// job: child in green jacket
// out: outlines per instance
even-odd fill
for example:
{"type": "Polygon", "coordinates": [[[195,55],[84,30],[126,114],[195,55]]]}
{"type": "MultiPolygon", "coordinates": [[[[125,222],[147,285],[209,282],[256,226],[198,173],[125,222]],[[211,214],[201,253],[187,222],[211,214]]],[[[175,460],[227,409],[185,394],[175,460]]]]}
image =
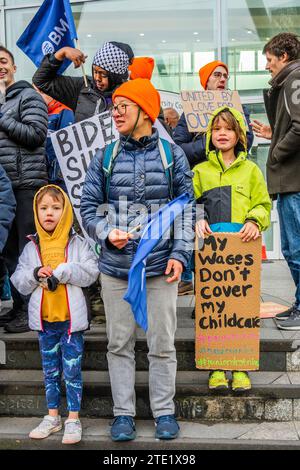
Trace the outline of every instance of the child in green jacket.
{"type": "MultiPolygon", "coordinates": [[[[199,164],[193,169],[194,173],[193,182],[196,202],[204,205],[204,219],[197,222],[196,228],[198,236],[202,238],[214,232],[239,232],[242,240],[246,242],[257,239],[262,231],[266,230],[270,224],[271,203],[264,178],[258,166],[247,159],[246,128],[243,117],[238,111],[232,108],[222,107],[215,111],[208,125],[206,147],[207,161],[199,164]]],[[[251,389],[251,382],[247,372],[233,371],[232,388],[236,392],[251,389]]],[[[228,382],[225,371],[216,370],[210,373],[209,382],[209,389],[228,389],[228,382]]]]}

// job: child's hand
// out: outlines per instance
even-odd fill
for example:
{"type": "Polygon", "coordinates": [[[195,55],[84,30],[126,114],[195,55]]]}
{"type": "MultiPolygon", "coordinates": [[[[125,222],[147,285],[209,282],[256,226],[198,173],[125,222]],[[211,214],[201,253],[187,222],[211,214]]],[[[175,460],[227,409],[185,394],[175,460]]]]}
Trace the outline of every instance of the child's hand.
{"type": "Polygon", "coordinates": [[[208,223],[204,218],[203,220],[199,220],[196,224],[196,231],[197,235],[199,238],[203,238],[207,235],[213,234],[208,223]]]}
{"type": "Polygon", "coordinates": [[[256,223],[252,222],[248,221],[250,222],[246,222],[240,231],[242,241],[245,242],[258,239],[260,235],[260,232],[258,226],[257,227],[256,223]]]}
{"type": "Polygon", "coordinates": [[[52,276],[53,272],[52,268],[49,266],[42,266],[44,267],[40,268],[37,274],[38,277],[40,278],[44,278],[52,276]]]}

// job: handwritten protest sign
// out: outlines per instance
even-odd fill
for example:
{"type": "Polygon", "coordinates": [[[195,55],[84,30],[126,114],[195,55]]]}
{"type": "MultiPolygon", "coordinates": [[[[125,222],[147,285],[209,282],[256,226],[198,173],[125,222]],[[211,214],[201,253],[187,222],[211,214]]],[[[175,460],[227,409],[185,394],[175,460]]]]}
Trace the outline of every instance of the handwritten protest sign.
{"type": "MultiPolygon", "coordinates": [[[[51,139],[55,153],[59,163],[72,205],[78,221],[83,230],[80,213],[80,203],[85,177],[88,167],[96,152],[115,140],[119,138],[119,134],[115,127],[114,122],[109,111],[103,113],[69,126],[51,134],[51,139]]],[[[173,141],[160,122],[156,121],[154,125],[158,130],[160,136],[173,144],[173,141]]],[[[94,244],[83,229],[84,234],[94,247],[94,244]]],[[[95,246],[97,253],[99,247],[95,246]]]]}
{"type": "Polygon", "coordinates": [[[163,109],[168,108],[172,108],[174,109],[181,115],[183,111],[182,105],[179,93],[158,90],[161,98],[161,105],[163,109]]]}
{"type": "Polygon", "coordinates": [[[261,239],[244,244],[236,233],[217,233],[205,239],[202,249],[196,251],[196,368],[214,370],[259,370],[260,293],[261,247],[261,239]]]}
{"type": "Polygon", "coordinates": [[[244,113],[238,91],[225,90],[219,91],[181,91],[181,100],[189,132],[205,132],[207,129],[208,123],[213,112],[217,109],[223,106],[236,109],[244,115],[244,113]]]}

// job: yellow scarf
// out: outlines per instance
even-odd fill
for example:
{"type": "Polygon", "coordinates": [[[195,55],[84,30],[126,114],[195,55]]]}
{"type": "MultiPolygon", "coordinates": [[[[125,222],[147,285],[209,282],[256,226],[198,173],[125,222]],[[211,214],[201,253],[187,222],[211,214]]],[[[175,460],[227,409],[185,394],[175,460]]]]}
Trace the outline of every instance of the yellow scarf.
{"type": "MultiPolygon", "coordinates": [[[[62,215],[53,233],[51,234],[43,229],[38,219],[36,207],[36,198],[39,193],[44,187],[35,195],[34,202],[34,215],[36,228],[39,239],[40,250],[43,266],[50,266],[53,270],[60,264],[66,262],[66,256],[65,251],[69,239],[69,235],[73,222],[73,215],[71,203],[67,195],[58,186],[50,185],[47,187],[53,187],[59,190],[62,194],[64,198],[64,207],[62,215]]],[[[42,307],[42,319],[49,322],[62,322],[70,319],[69,309],[68,305],[66,287],[65,285],[60,284],[53,293],[44,288],[42,307]]]]}

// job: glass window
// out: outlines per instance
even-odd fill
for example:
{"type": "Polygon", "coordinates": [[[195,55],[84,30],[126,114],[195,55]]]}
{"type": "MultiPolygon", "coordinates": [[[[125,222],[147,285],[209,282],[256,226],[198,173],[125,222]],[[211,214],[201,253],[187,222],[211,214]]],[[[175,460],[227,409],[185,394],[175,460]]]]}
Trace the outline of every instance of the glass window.
{"type": "Polygon", "coordinates": [[[35,65],[31,61],[16,45],[16,42],[31,20],[36,12],[36,8],[25,8],[27,9],[6,10],[5,13],[6,39],[6,47],[13,53],[17,67],[16,80],[26,80],[31,82],[32,76],[36,69],[35,65]]]}
{"type": "MultiPolygon", "coordinates": [[[[93,56],[98,48],[106,41],[114,40],[130,44],[136,56],[150,56],[154,58],[156,64],[153,75],[153,84],[161,89],[178,92],[182,89],[194,89],[200,87],[198,73],[200,66],[217,57],[216,8],[216,0],[210,1],[190,0],[186,2],[170,0],[154,0],[148,3],[135,0],[107,0],[72,4],[72,9],[76,25],[81,48],[88,56],[86,64],[86,72],[90,74],[93,56]]],[[[18,37],[28,24],[36,11],[35,7],[6,11],[7,46],[15,55],[19,70],[17,77],[30,80],[35,69],[34,65],[17,47],[15,43],[18,37]]],[[[75,71],[71,64],[66,73],[73,75],[79,75],[81,70],[75,71]]],[[[12,4],[13,0],[6,0],[7,4],[12,4]]]]}
{"type": "Polygon", "coordinates": [[[230,81],[230,88],[237,89],[244,95],[256,94],[264,88],[268,86],[269,74],[265,70],[265,58],[262,54],[263,47],[270,38],[280,32],[288,31],[300,34],[300,7],[299,0],[228,0],[225,2],[221,1],[222,15],[225,25],[225,30],[223,33],[223,60],[228,62],[230,69],[231,80],[230,81]]]}
{"type": "MultiPolygon", "coordinates": [[[[17,4],[17,6],[22,5],[32,5],[36,4],[40,6],[41,5],[43,0],[4,0],[4,4],[7,6],[15,7],[17,4]]],[[[0,4],[1,2],[1,0],[0,0],[0,4]]]]}
{"type": "Polygon", "coordinates": [[[82,50],[88,53],[87,70],[91,69],[92,59],[97,49],[106,41],[112,40],[130,43],[136,56],[150,56],[154,58],[156,64],[153,75],[153,82],[158,88],[177,92],[184,88],[188,89],[199,88],[198,66],[201,62],[201,53],[205,62],[208,56],[214,60],[217,54],[216,13],[216,0],[208,1],[191,0],[184,2],[177,0],[154,0],[150,2],[143,2],[136,0],[120,0],[114,1],[109,0],[98,2],[88,2],[81,5],[80,10],[75,17],[82,50]]]}

